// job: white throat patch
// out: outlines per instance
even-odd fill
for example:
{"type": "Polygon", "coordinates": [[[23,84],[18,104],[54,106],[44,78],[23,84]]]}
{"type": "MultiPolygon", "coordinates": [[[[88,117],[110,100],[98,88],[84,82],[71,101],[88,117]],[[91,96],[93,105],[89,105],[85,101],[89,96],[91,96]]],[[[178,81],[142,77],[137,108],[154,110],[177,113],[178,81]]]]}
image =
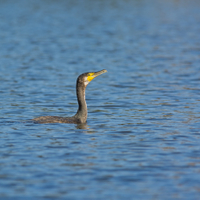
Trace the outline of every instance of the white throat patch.
{"type": "Polygon", "coordinates": [[[89,82],[86,76],[84,79],[84,85],[87,86],[88,85],[90,81],[89,82]]]}

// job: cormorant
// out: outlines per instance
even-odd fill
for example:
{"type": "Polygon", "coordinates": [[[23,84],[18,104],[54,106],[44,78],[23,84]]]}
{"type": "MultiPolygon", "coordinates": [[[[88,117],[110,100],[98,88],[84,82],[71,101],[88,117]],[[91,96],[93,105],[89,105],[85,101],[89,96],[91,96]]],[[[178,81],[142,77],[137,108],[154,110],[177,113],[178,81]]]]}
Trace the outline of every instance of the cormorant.
{"type": "Polygon", "coordinates": [[[36,123],[42,123],[40,124],[49,123],[76,123],[74,124],[86,123],[87,117],[87,105],[85,99],[85,91],[86,87],[89,83],[92,80],[96,77],[108,71],[104,69],[105,70],[103,70],[96,72],[90,72],[81,74],[77,79],[76,87],[76,91],[78,104],[78,108],[77,112],[74,116],[70,117],[66,117],[50,116],[42,116],[37,118],[31,119],[36,123]]]}

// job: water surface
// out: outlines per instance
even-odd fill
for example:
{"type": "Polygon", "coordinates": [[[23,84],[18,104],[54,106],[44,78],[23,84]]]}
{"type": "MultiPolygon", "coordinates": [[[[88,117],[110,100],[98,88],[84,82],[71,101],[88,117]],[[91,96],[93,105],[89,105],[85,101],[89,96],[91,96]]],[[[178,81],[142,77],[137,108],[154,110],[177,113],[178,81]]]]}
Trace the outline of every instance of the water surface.
{"type": "Polygon", "coordinates": [[[143,0],[125,1],[55,1],[49,0],[11,1],[0,1],[0,94],[0,127],[0,194],[1,198],[9,197],[17,199],[22,197],[83,199],[198,199],[200,195],[200,188],[199,184],[200,176],[200,123],[199,78],[200,60],[200,1],[165,1],[147,1],[143,0]],[[70,116],[76,112],[77,108],[75,89],[76,78],[81,73],[101,70],[107,69],[108,73],[101,75],[90,83],[87,88],[86,95],[88,107],[88,120],[86,125],[62,124],[35,124],[26,121],[35,117],[45,115],[70,116]]]}

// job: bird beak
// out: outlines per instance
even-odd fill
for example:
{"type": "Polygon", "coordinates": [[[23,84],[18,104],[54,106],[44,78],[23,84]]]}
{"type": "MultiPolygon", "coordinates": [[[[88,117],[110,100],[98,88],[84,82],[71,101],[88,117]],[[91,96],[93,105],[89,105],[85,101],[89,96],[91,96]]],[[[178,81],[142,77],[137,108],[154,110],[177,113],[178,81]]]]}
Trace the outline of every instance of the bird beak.
{"type": "Polygon", "coordinates": [[[90,81],[94,79],[96,77],[102,74],[107,72],[108,71],[104,69],[102,70],[97,72],[91,73],[88,74],[87,80],[90,81]]]}

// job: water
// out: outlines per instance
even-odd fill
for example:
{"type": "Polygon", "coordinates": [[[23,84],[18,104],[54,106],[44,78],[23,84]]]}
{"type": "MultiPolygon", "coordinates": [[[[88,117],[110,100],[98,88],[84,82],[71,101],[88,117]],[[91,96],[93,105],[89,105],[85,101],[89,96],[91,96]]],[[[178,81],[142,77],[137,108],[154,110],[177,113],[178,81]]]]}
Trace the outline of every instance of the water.
{"type": "Polygon", "coordinates": [[[23,197],[29,198],[46,199],[58,198],[69,199],[200,199],[200,134],[199,130],[200,126],[199,74],[200,64],[200,1],[173,0],[151,1],[140,0],[114,1],[56,1],[46,0],[14,1],[10,0],[0,2],[0,106],[0,168],[0,197],[19,199],[23,197]],[[109,71],[91,82],[87,87],[86,96],[88,107],[88,121],[86,125],[63,124],[36,124],[25,122],[35,117],[45,115],[70,116],[76,112],[77,106],[75,91],[75,84],[77,76],[84,72],[98,71],[105,68],[109,71]]]}

